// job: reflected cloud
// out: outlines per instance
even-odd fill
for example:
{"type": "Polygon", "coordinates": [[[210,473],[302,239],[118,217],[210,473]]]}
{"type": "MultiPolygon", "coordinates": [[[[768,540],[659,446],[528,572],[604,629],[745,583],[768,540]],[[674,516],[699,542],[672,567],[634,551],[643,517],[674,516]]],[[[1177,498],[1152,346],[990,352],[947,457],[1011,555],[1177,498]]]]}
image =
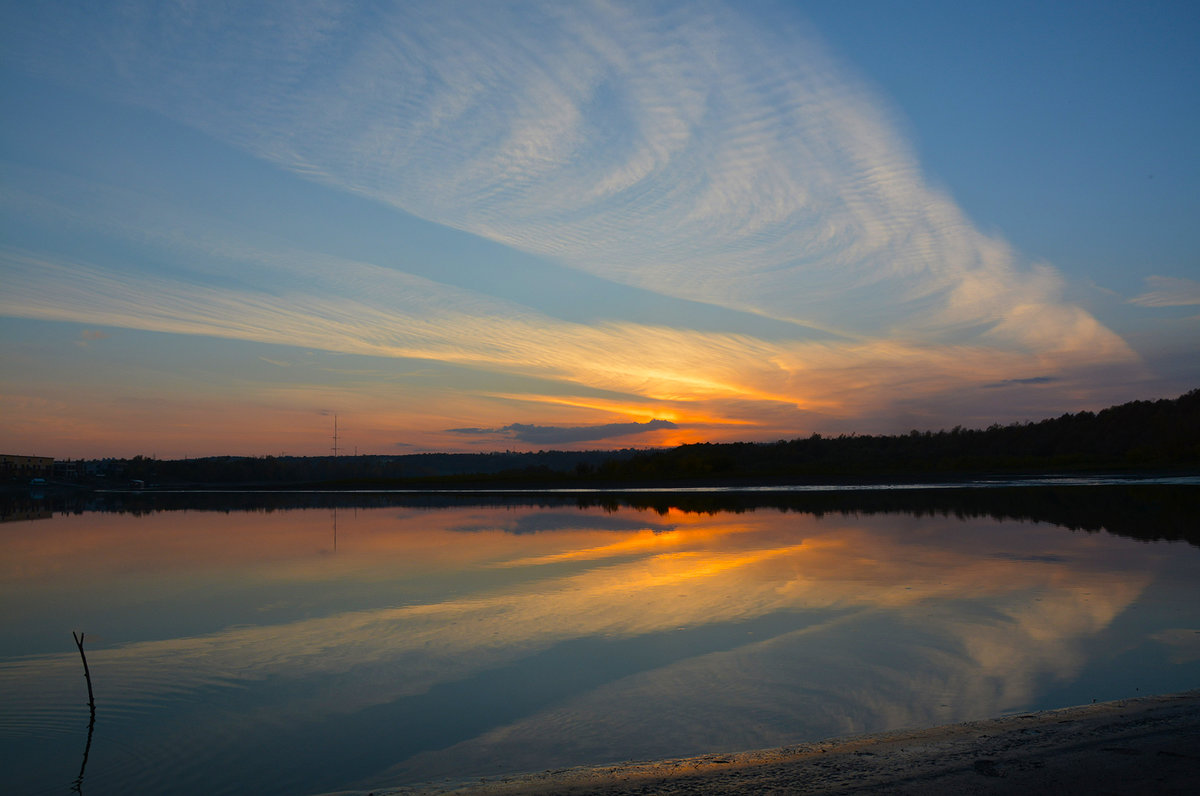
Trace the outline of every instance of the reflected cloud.
{"type": "Polygon", "coordinates": [[[1152,638],[1173,649],[1170,658],[1172,663],[1184,664],[1200,660],[1200,629],[1188,628],[1170,628],[1155,634],[1152,638]]]}
{"type": "Polygon", "coordinates": [[[1087,640],[1136,597],[1139,585],[1123,585],[1091,606],[1077,593],[1056,594],[1026,581],[1008,592],[945,610],[923,599],[897,611],[853,611],[765,641],[748,636],[744,645],[627,677],[449,748],[419,754],[393,768],[383,779],[395,781],[434,779],[464,770],[486,771],[502,762],[512,770],[533,770],[585,760],[650,759],[736,749],[758,749],[865,732],[946,724],[1024,709],[1047,680],[1068,682],[1084,663],[1087,640]],[[1033,597],[1038,610],[991,616],[991,606],[1019,606],[1033,597]],[[1055,628],[1051,638],[1040,630],[1047,624],[1055,628]],[[898,634],[904,634],[907,643],[895,643],[898,634]]]}
{"type": "MultiPolygon", "coordinates": [[[[702,732],[679,735],[701,745],[703,733],[719,731],[763,743],[783,743],[786,733],[839,732],[997,713],[1023,706],[1046,679],[1068,679],[1084,664],[1084,645],[1136,599],[1152,577],[1148,569],[1128,568],[1131,557],[1160,555],[1111,537],[1081,537],[1059,530],[979,520],[814,517],[768,513],[709,517],[670,513],[670,531],[615,530],[598,510],[591,530],[585,512],[577,530],[512,536],[501,531],[477,531],[466,546],[456,528],[503,522],[512,509],[377,510],[340,517],[337,557],[328,557],[327,513],[282,511],[273,517],[230,515],[218,530],[209,515],[171,517],[199,525],[191,532],[155,533],[156,521],[113,515],[109,527],[85,528],[77,517],[43,521],[37,537],[5,542],[22,569],[5,573],[6,593],[44,600],[46,566],[56,566],[52,583],[76,582],[71,572],[121,571],[131,597],[162,572],[178,585],[209,591],[234,560],[248,582],[302,583],[309,594],[348,575],[394,594],[390,605],[292,619],[269,625],[233,626],[216,632],[89,650],[89,659],[112,704],[152,705],[182,692],[238,687],[239,683],[277,677],[299,683],[315,678],[326,684],[289,702],[287,712],[320,714],[383,704],[512,665],[576,639],[642,639],[683,630],[699,634],[794,615],[781,630],[655,668],[601,687],[444,753],[462,762],[531,736],[563,735],[555,728],[570,723],[573,754],[593,741],[668,722],[693,721],[702,732]],[[913,678],[937,684],[949,706],[945,711],[912,705],[913,678]],[[419,590],[434,572],[444,581],[443,596],[431,600],[419,590]],[[831,695],[817,714],[809,697],[779,701],[799,685],[801,694],[831,695]],[[752,731],[749,716],[778,716],[752,731]],[[979,544],[996,546],[997,555],[978,555],[979,544]],[[704,704],[695,704],[695,693],[712,694],[704,704]],[[890,628],[906,627],[903,643],[890,628]]],[[[73,664],[67,654],[2,664],[5,679],[58,676],[73,664]]],[[[436,755],[411,762],[424,774],[437,769],[436,755]]],[[[624,510],[618,516],[637,525],[646,513],[624,510]]]]}

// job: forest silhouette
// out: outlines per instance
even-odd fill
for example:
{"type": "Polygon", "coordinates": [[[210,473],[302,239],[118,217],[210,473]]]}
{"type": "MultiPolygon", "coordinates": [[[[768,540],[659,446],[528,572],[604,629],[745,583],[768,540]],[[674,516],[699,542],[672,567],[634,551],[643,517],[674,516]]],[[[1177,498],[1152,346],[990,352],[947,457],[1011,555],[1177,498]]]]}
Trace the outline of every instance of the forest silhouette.
{"type": "Polygon", "coordinates": [[[977,429],[914,431],[900,435],[815,435],[770,443],[701,443],[656,450],[503,452],[472,454],[419,454],[388,456],[249,457],[227,456],[180,460],[159,460],[142,457],[116,462],[108,480],[112,484],[137,480],[149,485],[180,487],[210,485],[263,488],[465,488],[503,486],[546,487],[696,486],[747,483],[841,483],[880,479],[951,480],[989,475],[1072,474],[1108,472],[1194,471],[1200,464],[1200,392],[1199,388],[1174,399],[1130,402],[1096,412],[1084,411],[1046,420],[977,429]]]}

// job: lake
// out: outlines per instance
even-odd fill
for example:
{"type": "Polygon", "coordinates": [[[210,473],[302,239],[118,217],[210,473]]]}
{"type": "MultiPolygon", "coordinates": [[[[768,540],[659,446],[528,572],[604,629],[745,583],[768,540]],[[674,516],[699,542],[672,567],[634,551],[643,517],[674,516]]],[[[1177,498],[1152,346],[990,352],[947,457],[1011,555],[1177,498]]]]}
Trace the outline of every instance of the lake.
{"type": "Polygon", "coordinates": [[[309,794],[581,765],[779,746],[840,735],[949,723],[1003,714],[1200,687],[1200,486],[1059,486],[760,494],[121,494],[8,501],[0,528],[0,790],[11,793],[309,794]],[[82,631],[97,707],[90,735],[87,684],[71,631],[82,631]]]}

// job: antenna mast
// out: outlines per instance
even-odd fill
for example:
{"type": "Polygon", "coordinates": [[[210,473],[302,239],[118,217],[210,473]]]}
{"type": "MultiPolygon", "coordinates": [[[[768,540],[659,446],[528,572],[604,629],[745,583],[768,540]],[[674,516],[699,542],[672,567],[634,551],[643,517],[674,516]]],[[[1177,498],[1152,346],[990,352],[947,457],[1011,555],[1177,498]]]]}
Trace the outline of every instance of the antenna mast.
{"type": "Polygon", "coordinates": [[[338,434],[337,416],[335,413],[334,418],[334,431],[332,437],[333,441],[332,452],[334,457],[337,457],[339,449],[338,444],[339,439],[338,434]]]}

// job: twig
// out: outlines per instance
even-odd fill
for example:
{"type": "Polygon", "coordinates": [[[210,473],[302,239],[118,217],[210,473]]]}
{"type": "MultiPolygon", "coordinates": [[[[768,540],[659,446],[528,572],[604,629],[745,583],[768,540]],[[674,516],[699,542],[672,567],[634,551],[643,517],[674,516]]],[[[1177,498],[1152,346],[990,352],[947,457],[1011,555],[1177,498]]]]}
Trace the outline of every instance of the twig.
{"type": "Polygon", "coordinates": [[[84,633],[76,634],[72,631],[77,646],[83,663],[85,679],[87,683],[89,698],[89,708],[94,716],[95,711],[95,705],[91,677],[83,645],[84,633]]]}
{"type": "Polygon", "coordinates": [[[81,632],[77,635],[71,631],[83,662],[84,674],[88,689],[89,699],[90,718],[88,728],[88,736],[79,773],[73,785],[72,790],[77,793],[82,794],[82,785],[91,745],[94,729],[96,714],[92,683],[83,644],[85,634],[81,632]]]}

